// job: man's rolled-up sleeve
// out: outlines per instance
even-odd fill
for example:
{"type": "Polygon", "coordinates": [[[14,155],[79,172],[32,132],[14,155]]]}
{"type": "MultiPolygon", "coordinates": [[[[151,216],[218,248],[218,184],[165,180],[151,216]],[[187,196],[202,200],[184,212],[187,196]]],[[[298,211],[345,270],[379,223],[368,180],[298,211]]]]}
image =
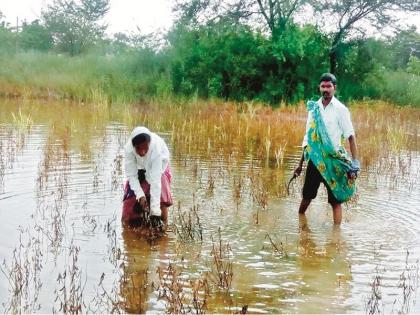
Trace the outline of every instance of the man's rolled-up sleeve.
{"type": "Polygon", "coordinates": [[[308,136],[307,138],[308,131],[310,127],[310,123],[312,119],[312,115],[310,110],[308,113],[308,115],[306,125],[305,134],[303,139],[302,146],[303,148],[307,146],[308,142],[308,136]]]}
{"type": "Polygon", "coordinates": [[[344,108],[341,114],[341,119],[339,120],[342,131],[343,136],[347,139],[351,136],[353,135],[354,136],[355,134],[353,126],[351,119],[350,111],[346,108],[344,108]]]}

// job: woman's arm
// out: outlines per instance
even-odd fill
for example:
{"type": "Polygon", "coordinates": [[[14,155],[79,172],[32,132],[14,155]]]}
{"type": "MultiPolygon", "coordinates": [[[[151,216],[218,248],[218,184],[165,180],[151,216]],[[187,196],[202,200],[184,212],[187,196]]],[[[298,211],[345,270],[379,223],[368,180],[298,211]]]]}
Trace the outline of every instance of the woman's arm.
{"type": "Polygon", "coordinates": [[[131,150],[125,150],[125,170],[126,176],[130,185],[130,188],[134,191],[137,200],[145,196],[145,195],[140,185],[138,177],[138,170],[137,165],[136,158],[131,150]]]}
{"type": "Polygon", "coordinates": [[[162,166],[162,159],[160,156],[151,161],[150,169],[146,171],[149,175],[148,179],[150,186],[150,214],[153,216],[161,216],[160,199],[161,201],[161,188],[162,166]]]}

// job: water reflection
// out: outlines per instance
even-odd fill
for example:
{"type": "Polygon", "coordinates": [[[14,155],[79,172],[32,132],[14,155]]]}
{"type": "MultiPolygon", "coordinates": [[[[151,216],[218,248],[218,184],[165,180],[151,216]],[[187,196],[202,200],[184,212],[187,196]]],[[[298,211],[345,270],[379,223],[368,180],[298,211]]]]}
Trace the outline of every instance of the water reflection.
{"type": "Polygon", "coordinates": [[[135,231],[128,228],[124,228],[122,234],[122,238],[124,242],[125,264],[123,271],[123,276],[120,283],[120,293],[125,305],[125,311],[132,313],[145,313],[147,309],[147,301],[150,288],[148,286],[148,275],[151,261],[150,252],[150,246],[145,240],[141,239],[135,231]]]}
{"type": "Polygon", "coordinates": [[[139,228],[124,227],[122,231],[123,248],[124,260],[123,275],[120,282],[120,293],[124,303],[125,312],[134,313],[144,313],[150,309],[162,308],[165,304],[150,300],[150,296],[157,298],[154,291],[159,283],[159,278],[157,274],[158,267],[163,270],[168,266],[168,260],[169,246],[171,241],[168,236],[161,237],[152,243],[144,236],[149,232],[139,228]]]}
{"type": "Polygon", "coordinates": [[[329,233],[326,238],[325,244],[315,241],[307,219],[306,215],[300,213],[299,218],[299,238],[297,262],[299,267],[297,271],[302,275],[302,280],[305,285],[302,293],[305,295],[305,304],[310,303],[311,307],[304,305],[301,306],[303,311],[327,312],[345,312],[344,303],[349,297],[351,293],[351,289],[350,282],[352,278],[350,265],[347,260],[348,253],[345,241],[342,234],[340,226],[333,225],[329,233]],[[312,305],[318,305],[318,309],[314,309],[312,305]]]}

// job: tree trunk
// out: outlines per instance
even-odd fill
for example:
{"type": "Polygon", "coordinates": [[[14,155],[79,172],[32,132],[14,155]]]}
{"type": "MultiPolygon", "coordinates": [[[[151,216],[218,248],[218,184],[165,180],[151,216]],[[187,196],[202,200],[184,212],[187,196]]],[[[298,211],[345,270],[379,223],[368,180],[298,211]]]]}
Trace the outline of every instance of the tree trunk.
{"type": "Polygon", "coordinates": [[[336,74],[337,66],[337,49],[333,48],[332,48],[329,53],[330,64],[330,68],[329,72],[333,74],[336,74]]]}
{"type": "Polygon", "coordinates": [[[222,73],[222,96],[227,100],[229,99],[230,93],[230,78],[229,73],[225,70],[223,70],[222,73]]]}
{"type": "Polygon", "coordinates": [[[332,44],[329,52],[330,66],[330,73],[335,74],[336,74],[337,69],[338,57],[339,47],[341,43],[344,32],[344,28],[341,28],[338,33],[334,36],[332,44]]]}

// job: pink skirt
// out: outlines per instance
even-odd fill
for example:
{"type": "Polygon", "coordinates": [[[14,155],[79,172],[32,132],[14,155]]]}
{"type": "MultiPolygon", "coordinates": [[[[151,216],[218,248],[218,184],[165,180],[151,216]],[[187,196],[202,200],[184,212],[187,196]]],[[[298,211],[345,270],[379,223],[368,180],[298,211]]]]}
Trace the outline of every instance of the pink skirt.
{"type": "MultiPolygon", "coordinates": [[[[133,190],[131,189],[128,180],[125,185],[124,192],[123,202],[122,217],[122,221],[125,222],[141,218],[141,214],[134,211],[134,207],[136,203],[136,197],[133,190]]],[[[170,184],[171,185],[172,176],[169,164],[162,175],[161,180],[161,207],[170,207],[173,203],[170,184]]],[[[150,200],[150,184],[145,180],[140,182],[141,188],[145,194],[147,199],[150,200]]]]}

